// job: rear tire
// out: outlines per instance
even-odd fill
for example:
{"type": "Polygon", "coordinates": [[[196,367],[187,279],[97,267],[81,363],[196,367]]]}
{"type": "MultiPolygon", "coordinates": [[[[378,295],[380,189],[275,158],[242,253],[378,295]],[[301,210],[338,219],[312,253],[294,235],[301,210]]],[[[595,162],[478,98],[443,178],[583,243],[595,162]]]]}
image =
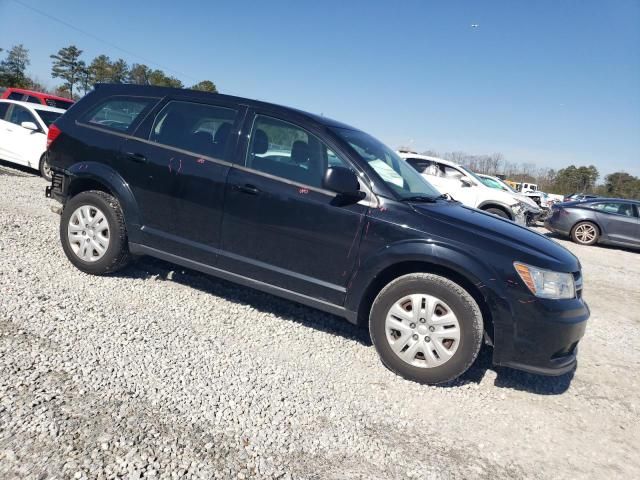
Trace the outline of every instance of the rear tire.
{"type": "Polygon", "coordinates": [[[502,210],[498,208],[486,208],[488,209],[484,210],[485,212],[510,220],[510,218],[508,214],[502,210]]]}
{"type": "Polygon", "coordinates": [[[52,173],[49,166],[47,158],[48,156],[46,152],[41,156],[39,164],[39,170],[40,174],[46,181],[50,182],[52,179],[52,173]]]}
{"type": "Polygon", "coordinates": [[[126,266],[130,261],[131,257],[128,247],[128,241],[124,217],[120,204],[116,198],[102,191],[87,191],[74,196],[66,203],[61,217],[60,230],[60,236],[63,249],[67,257],[74,266],[83,272],[95,275],[102,275],[114,272],[126,266]]]}
{"type": "Polygon", "coordinates": [[[413,273],[397,278],[386,286],[377,296],[372,306],[369,324],[371,339],[384,365],[390,370],[406,379],[425,384],[439,384],[448,382],[463,374],[474,362],[481,347],[483,335],[483,321],[479,306],[470,294],[458,284],[444,277],[423,273],[413,273]]]}
{"type": "Polygon", "coordinates": [[[571,237],[574,242],[583,245],[587,246],[594,245],[598,241],[600,233],[598,227],[594,223],[586,221],[577,223],[572,229],[571,232],[571,237]]]}

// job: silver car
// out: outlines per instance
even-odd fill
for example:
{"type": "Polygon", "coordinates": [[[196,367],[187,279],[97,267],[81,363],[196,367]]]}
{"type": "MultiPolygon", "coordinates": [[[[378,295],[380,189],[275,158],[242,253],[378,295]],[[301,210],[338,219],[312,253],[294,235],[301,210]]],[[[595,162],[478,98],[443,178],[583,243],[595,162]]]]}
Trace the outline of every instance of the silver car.
{"type": "Polygon", "coordinates": [[[634,200],[597,198],[582,201],[561,203],[553,206],[551,216],[545,220],[545,227],[550,231],[571,237],[574,242],[584,245],[592,245],[598,243],[615,245],[634,248],[640,248],[640,201],[634,200]]]}

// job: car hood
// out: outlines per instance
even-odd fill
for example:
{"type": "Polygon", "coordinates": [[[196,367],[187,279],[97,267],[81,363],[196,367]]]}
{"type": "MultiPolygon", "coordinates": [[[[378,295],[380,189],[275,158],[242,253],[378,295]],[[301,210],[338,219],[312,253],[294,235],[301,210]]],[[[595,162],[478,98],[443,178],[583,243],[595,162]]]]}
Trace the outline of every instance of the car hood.
{"type": "Polygon", "coordinates": [[[416,203],[412,204],[415,211],[431,220],[426,223],[424,229],[425,233],[442,232],[442,240],[448,243],[450,238],[460,244],[460,248],[464,248],[464,242],[470,242],[474,248],[481,250],[490,250],[494,253],[511,256],[514,260],[528,262],[535,266],[558,271],[573,272],[580,269],[580,264],[577,258],[569,251],[554,241],[526,227],[518,225],[513,222],[479,210],[467,207],[456,202],[439,202],[431,204],[424,204],[416,203]],[[443,228],[435,228],[434,221],[438,223],[443,228]]]}

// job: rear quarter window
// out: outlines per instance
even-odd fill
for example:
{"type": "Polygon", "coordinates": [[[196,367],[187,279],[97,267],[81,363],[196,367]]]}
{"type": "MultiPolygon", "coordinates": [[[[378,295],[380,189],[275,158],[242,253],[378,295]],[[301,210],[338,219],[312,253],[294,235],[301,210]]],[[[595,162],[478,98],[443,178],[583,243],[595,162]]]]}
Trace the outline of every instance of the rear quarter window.
{"type": "Polygon", "coordinates": [[[82,116],[80,122],[89,124],[121,132],[130,132],[135,125],[137,121],[156,104],[159,98],[143,97],[112,97],[101,102],[82,116]]]}

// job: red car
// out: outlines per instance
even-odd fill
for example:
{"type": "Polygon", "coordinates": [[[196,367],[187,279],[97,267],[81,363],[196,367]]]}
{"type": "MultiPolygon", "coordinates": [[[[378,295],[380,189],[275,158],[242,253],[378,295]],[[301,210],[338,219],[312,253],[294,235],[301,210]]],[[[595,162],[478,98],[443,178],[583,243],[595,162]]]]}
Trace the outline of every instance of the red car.
{"type": "Polygon", "coordinates": [[[73,100],[40,92],[10,87],[12,88],[0,88],[0,99],[7,99],[27,102],[36,103],[62,109],[67,110],[74,102],[73,100]]]}

